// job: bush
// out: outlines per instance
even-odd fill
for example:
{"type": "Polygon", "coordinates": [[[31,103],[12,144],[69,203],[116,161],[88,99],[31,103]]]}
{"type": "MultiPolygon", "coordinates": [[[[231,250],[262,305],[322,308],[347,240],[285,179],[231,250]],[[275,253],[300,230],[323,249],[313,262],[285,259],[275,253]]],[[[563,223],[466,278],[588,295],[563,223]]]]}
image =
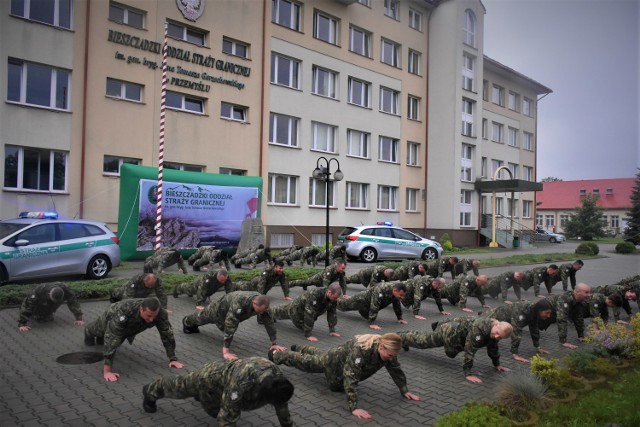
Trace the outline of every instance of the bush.
{"type": "Polygon", "coordinates": [[[625,241],[625,242],[618,243],[615,247],[615,249],[616,253],[627,254],[634,253],[636,252],[636,248],[633,244],[633,243],[625,241]]]}
{"type": "Polygon", "coordinates": [[[593,241],[583,242],[591,248],[593,255],[598,255],[599,253],[599,249],[598,245],[594,242],[593,241]]]}
{"type": "Polygon", "coordinates": [[[619,369],[616,365],[610,358],[606,357],[597,357],[592,364],[592,370],[594,374],[598,375],[602,375],[608,378],[612,377],[618,373],[619,369]]]}
{"type": "Polygon", "coordinates": [[[570,353],[566,356],[564,360],[569,369],[573,372],[579,375],[592,374],[593,372],[593,364],[597,358],[597,357],[592,351],[588,350],[577,350],[570,353]]]}
{"type": "Polygon", "coordinates": [[[444,252],[451,252],[453,249],[453,243],[452,245],[451,241],[446,241],[442,244],[444,252]]]}
{"type": "Polygon", "coordinates": [[[631,335],[633,339],[632,350],[632,356],[636,358],[640,358],[640,313],[636,313],[631,319],[630,324],[631,335]]]}
{"type": "Polygon", "coordinates": [[[448,233],[445,233],[440,237],[439,242],[443,247],[445,247],[444,246],[446,242],[450,242],[453,248],[453,245],[451,241],[451,239],[448,233]]]}
{"type": "Polygon", "coordinates": [[[578,246],[575,251],[575,254],[582,255],[595,255],[591,246],[588,242],[583,242],[578,245],[578,246]]]}
{"type": "Polygon", "coordinates": [[[464,405],[464,407],[441,418],[436,423],[436,427],[510,427],[511,423],[505,418],[500,415],[499,409],[496,405],[486,402],[471,402],[464,405]]]}
{"type": "Polygon", "coordinates": [[[496,395],[496,402],[503,407],[506,415],[512,419],[520,412],[525,411],[532,411],[537,412],[547,407],[550,403],[548,399],[545,395],[549,387],[539,378],[531,375],[525,372],[518,372],[502,376],[496,395]]]}
{"type": "Polygon", "coordinates": [[[587,330],[585,341],[594,344],[596,350],[601,350],[605,352],[610,356],[616,358],[622,358],[631,356],[634,344],[634,338],[630,330],[624,325],[616,323],[609,323],[605,325],[601,318],[595,318],[587,330]]]}

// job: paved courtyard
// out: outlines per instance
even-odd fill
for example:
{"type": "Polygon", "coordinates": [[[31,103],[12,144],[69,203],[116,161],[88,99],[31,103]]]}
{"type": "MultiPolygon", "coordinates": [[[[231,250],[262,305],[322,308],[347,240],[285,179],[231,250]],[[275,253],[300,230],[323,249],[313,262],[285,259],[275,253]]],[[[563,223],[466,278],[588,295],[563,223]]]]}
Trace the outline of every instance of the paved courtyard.
{"type": "MultiPolygon", "coordinates": [[[[83,351],[100,351],[102,347],[84,347],[83,328],[73,326],[73,316],[64,305],[59,309],[53,322],[45,324],[30,323],[34,328],[25,334],[17,329],[18,308],[0,309],[0,323],[3,337],[0,357],[0,426],[202,426],[215,424],[196,401],[161,399],[156,414],[147,414],[142,409],[141,386],[160,376],[185,373],[207,362],[222,360],[222,333],[213,325],[202,326],[200,335],[184,335],[180,319],[196,310],[193,300],[185,296],[175,299],[169,295],[170,317],[176,339],[178,359],[186,365],[183,370],[170,369],[157,332],[151,329],[137,336],[131,346],[125,342],[117,351],[113,370],[121,374],[119,382],[107,383],[102,378],[102,361],[93,364],[65,365],[55,362],[59,355],[83,351]]],[[[492,398],[502,375],[495,372],[484,348],[476,354],[474,372],[485,381],[478,385],[467,382],[462,374],[462,353],[454,359],[447,358],[442,349],[413,350],[400,353],[399,360],[407,376],[409,389],[423,399],[418,402],[404,400],[384,369],[359,385],[359,406],[370,411],[374,418],[368,421],[359,420],[348,412],[345,394],[330,392],[322,374],[305,374],[287,366],[281,369],[297,388],[289,405],[296,426],[391,426],[429,426],[442,416],[462,406],[465,402],[492,398]]],[[[611,283],[623,277],[640,273],[639,256],[623,256],[613,253],[613,245],[601,245],[601,252],[606,258],[585,261],[585,267],[578,274],[578,280],[594,285],[611,283]]],[[[355,335],[373,332],[357,312],[339,313],[337,330],[343,337],[329,337],[325,318],[318,319],[313,333],[319,338],[318,347],[327,348],[342,343],[355,335]]],[[[266,356],[269,340],[264,328],[251,319],[240,324],[231,348],[239,357],[266,356]]],[[[403,312],[408,325],[397,324],[391,307],[381,310],[378,319],[383,332],[430,328],[431,322],[442,319],[434,303],[429,300],[421,308],[428,321],[416,320],[408,309],[403,312]]],[[[239,426],[279,425],[273,407],[242,413],[239,426]]],[[[306,344],[303,333],[288,320],[276,323],[279,345],[306,344]]],[[[554,325],[542,333],[541,345],[552,352],[553,357],[560,358],[569,352],[558,344],[557,329],[554,325]]],[[[110,304],[106,301],[83,303],[85,320],[92,321],[110,304]]],[[[514,370],[528,369],[528,365],[516,362],[510,357],[508,340],[500,344],[502,364],[514,370]]],[[[526,270],[534,265],[505,268],[481,268],[481,273],[491,276],[507,270],[526,270]]],[[[572,251],[572,244],[537,247],[528,251],[572,251]]],[[[535,353],[526,333],[521,346],[521,354],[528,357],[535,353]]],[[[281,291],[275,288],[270,294],[273,305],[284,303],[281,291]]],[[[445,308],[456,316],[467,314],[445,302],[445,308]]],[[[478,258],[508,255],[517,251],[501,251],[495,254],[481,254],[478,258]]],[[[569,342],[577,343],[575,329],[569,327],[569,342]]],[[[118,270],[115,275],[132,276],[136,270],[118,270]]],[[[354,293],[365,289],[360,285],[349,285],[349,292],[354,293]]],[[[478,300],[471,298],[470,308],[481,310],[478,300]]],[[[354,263],[349,266],[350,272],[365,265],[354,263]]],[[[494,307],[501,303],[488,297],[488,304],[494,307]]],[[[298,296],[303,290],[294,287],[291,296],[298,296]]],[[[524,296],[534,299],[531,288],[524,296]]],[[[560,282],[553,291],[562,291],[560,282]]]]}

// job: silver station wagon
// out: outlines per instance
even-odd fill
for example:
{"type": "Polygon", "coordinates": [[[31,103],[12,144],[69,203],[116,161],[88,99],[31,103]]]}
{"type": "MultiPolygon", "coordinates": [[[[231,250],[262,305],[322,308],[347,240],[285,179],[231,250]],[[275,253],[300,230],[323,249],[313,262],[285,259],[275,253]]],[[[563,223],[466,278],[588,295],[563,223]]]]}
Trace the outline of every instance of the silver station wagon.
{"type": "Polygon", "coordinates": [[[337,240],[346,247],[347,256],[352,259],[360,259],[365,262],[371,263],[381,259],[416,259],[431,260],[439,258],[443,252],[442,246],[437,242],[422,237],[405,229],[393,226],[388,223],[383,224],[362,226],[347,227],[342,231],[337,240]]]}
{"type": "Polygon", "coordinates": [[[55,276],[83,274],[93,279],[101,279],[107,276],[112,267],[118,266],[120,262],[120,252],[118,237],[103,223],[88,220],[58,219],[57,214],[49,212],[22,212],[19,218],[0,221],[0,283],[11,281],[55,276]]]}

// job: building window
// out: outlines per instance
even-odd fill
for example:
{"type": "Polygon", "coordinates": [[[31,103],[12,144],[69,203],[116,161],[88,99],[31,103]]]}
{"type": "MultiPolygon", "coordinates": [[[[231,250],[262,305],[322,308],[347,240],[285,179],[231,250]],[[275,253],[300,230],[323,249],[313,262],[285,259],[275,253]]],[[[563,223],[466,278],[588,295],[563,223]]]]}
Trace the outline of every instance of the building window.
{"type": "Polygon", "coordinates": [[[369,159],[369,155],[370,133],[349,129],[347,132],[347,155],[360,158],[369,159]]]}
{"type": "Polygon", "coordinates": [[[488,139],[488,120],[486,119],[482,119],[482,138],[484,139],[488,139]]]}
{"type": "MultiPolygon", "coordinates": [[[[326,182],[321,180],[317,180],[313,178],[310,178],[309,183],[309,205],[311,206],[326,207],[327,198],[326,197],[326,182]]],[[[335,181],[329,181],[329,207],[336,207],[335,198],[335,181]]]]}
{"type": "Polygon", "coordinates": [[[518,145],[518,129],[510,127],[508,127],[508,143],[510,146],[517,147],[518,145]]]}
{"type": "Polygon", "coordinates": [[[513,92],[509,91],[508,98],[508,108],[513,111],[518,111],[519,98],[520,98],[518,94],[513,92]]]}
{"type": "Polygon", "coordinates": [[[422,31],[422,13],[410,8],[409,11],[409,27],[414,29],[418,31],[422,31]]]}
{"type": "MultiPolygon", "coordinates": [[[[492,159],[492,170],[491,177],[494,178],[497,170],[503,165],[503,161],[501,160],[492,159]]],[[[503,179],[504,177],[504,171],[501,170],[496,178],[499,179],[503,179]]]]}
{"type": "Polygon", "coordinates": [[[221,117],[232,120],[243,122],[247,122],[247,112],[248,108],[244,106],[235,105],[230,103],[222,102],[221,105],[221,117]]]}
{"type": "Polygon", "coordinates": [[[586,189],[580,189],[579,191],[579,195],[581,196],[585,196],[586,194],[586,189]]]}
{"type": "Polygon", "coordinates": [[[413,120],[419,120],[420,118],[420,103],[421,99],[417,97],[409,95],[408,98],[408,111],[407,115],[408,119],[413,120]]]}
{"type": "Polygon", "coordinates": [[[473,191],[469,190],[461,190],[460,195],[460,226],[471,226],[472,199],[473,191]]]}
{"type": "Polygon", "coordinates": [[[476,43],[475,34],[476,36],[476,18],[474,13],[468,8],[465,12],[463,30],[463,42],[470,46],[475,47],[476,43]]]}
{"type": "Polygon", "coordinates": [[[461,181],[467,182],[471,182],[473,177],[472,169],[473,165],[473,146],[466,144],[462,144],[461,157],[461,181]]]}
{"type": "Polygon", "coordinates": [[[269,143],[283,145],[293,147],[298,147],[298,131],[299,119],[289,116],[272,113],[270,115],[270,124],[269,143]]]}
{"type": "Polygon", "coordinates": [[[390,186],[378,185],[378,204],[377,209],[387,211],[397,211],[397,195],[398,187],[390,186]]]}
{"type": "Polygon", "coordinates": [[[311,149],[314,150],[332,153],[336,153],[336,141],[337,127],[322,123],[312,122],[312,145],[311,149]]]}
{"type": "Polygon", "coordinates": [[[268,198],[268,204],[289,205],[297,205],[297,183],[298,177],[294,176],[275,174],[269,174],[268,177],[269,181],[268,198]]]}
{"type": "Polygon", "coordinates": [[[419,190],[420,189],[408,188],[406,190],[406,203],[405,210],[408,212],[417,212],[417,201],[419,190]]]}
{"type": "Polygon", "coordinates": [[[533,174],[533,167],[527,166],[523,166],[523,175],[522,179],[526,181],[534,181],[533,174]]]}
{"type": "Polygon", "coordinates": [[[175,162],[163,162],[163,168],[166,169],[183,171],[194,172],[204,172],[204,166],[195,165],[179,163],[175,162]]]}
{"type": "Polygon", "coordinates": [[[176,22],[168,22],[167,33],[170,37],[200,46],[206,46],[208,32],[203,30],[190,27],[184,25],[176,22]]]}
{"type": "Polygon", "coordinates": [[[543,227],[543,215],[541,214],[536,214],[536,227],[543,227]]]}
{"type": "Polygon", "coordinates": [[[528,132],[523,132],[523,140],[522,147],[523,149],[532,151],[533,149],[533,134],[532,134],[528,132]]]}
{"type": "Polygon", "coordinates": [[[394,163],[398,163],[398,158],[399,140],[390,137],[380,136],[379,139],[379,151],[378,160],[381,161],[394,163]]]}
{"type": "Polygon", "coordinates": [[[103,175],[119,176],[122,164],[127,164],[140,165],[140,160],[131,158],[113,156],[105,155],[103,159],[103,175]]]}
{"type": "Polygon", "coordinates": [[[349,103],[363,107],[370,108],[371,88],[371,84],[351,77],[349,77],[348,87],[349,93],[349,103]]]}
{"type": "Polygon", "coordinates": [[[232,168],[220,167],[219,170],[219,174],[230,175],[242,176],[246,176],[247,174],[247,170],[236,169],[232,168]]]}
{"type": "Polygon", "coordinates": [[[369,184],[364,183],[350,182],[346,182],[346,208],[355,209],[368,209],[368,194],[369,184]]]}
{"type": "Polygon", "coordinates": [[[411,49],[409,49],[408,54],[408,59],[409,63],[408,66],[408,72],[412,74],[419,75],[420,75],[420,71],[421,53],[411,49]]]}
{"type": "Polygon", "coordinates": [[[555,225],[554,216],[552,215],[545,215],[545,224],[546,228],[553,228],[555,225]]]}
{"type": "Polygon", "coordinates": [[[143,85],[121,81],[115,79],[107,78],[106,83],[106,96],[126,100],[137,102],[142,102],[143,85]]]}
{"type": "Polygon", "coordinates": [[[325,42],[336,45],[338,44],[338,20],[335,18],[318,11],[314,12],[314,38],[325,41],[325,42]]]}
{"type": "Polygon", "coordinates": [[[144,29],[146,12],[141,11],[119,3],[110,2],[109,9],[109,19],[113,21],[139,29],[144,29]]]}
{"type": "Polygon", "coordinates": [[[483,80],[483,92],[482,94],[484,102],[489,100],[489,84],[487,80],[483,80]]]}
{"type": "Polygon", "coordinates": [[[473,91],[474,87],[474,80],[475,76],[474,72],[475,64],[475,58],[465,53],[463,55],[463,61],[462,80],[463,84],[462,86],[464,90],[473,91]]]}
{"type": "Polygon", "coordinates": [[[595,195],[599,195],[600,193],[599,189],[595,188],[592,190],[592,194],[595,195]]]}
{"type": "Polygon", "coordinates": [[[617,215],[611,215],[610,218],[610,228],[617,229],[619,228],[619,216],[617,215]]]}
{"type": "Polygon", "coordinates": [[[223,52],[227,54],[236,56],[247,59],[249,56],[249,45],[223,36],[223,52]]]}
{"type": "Polygon", "coordinates": [[[358,3],[363,5],[366,6],[370,7],[370,0],[357,0],[358,3]]]}
{"type": "Polygon", "coordinates": [[[519,179],[519,165],[515,163],[508,162],[508,164],[507,165],[512,174],[512,179],[519,179]]]}
{"type": "Polygon", "coordinates": [[[493,85],[492,88],[492,92],[491,101],[495,104],[502,106],[504,106],[504,88],[501,87],[497,85],[493,85]]]}
{"type": "Polygon", "coordinates": [[[36,148],[5,145],[4,188],[8,189],[40,191],[45,192],[66,192],[67,162],[68,152],[36,148]]]}
{"type": "Polygon", "coordinates": [[[474,102],[467,99],[463,99],[462,104],[462,135],[472,137],[474,133],[473,130],[473,126],[474,120],[473,116],[474,102]]]}
{"type": "Polygon", "coordinates": [[[504,126],[500,123],[492,122],[492,141],[502,143],[503,141],[503,130],[504,126]]]}
{"type": "Polygon", "coordinates": [[[507,200],[507,216],[510,217],[517,217],[518,211],[518,200],[509,198],[507,200]]]}
{"type": "MultiPolygon", "coordinates": [[[[327,247],[326,246],[325,241],[326,243],[326,234],[324,233],[312,233],[311,238],[311,245],[314,246],[320,246],[323,248],[327,247]]],[[[333,233],[329,233],[329,242],[331,243],[333,240],[333,233]]]]}
{"type": "Polygon", "coordinates": [[[471,212],[462,212],[461,210],[460,215],[460,226],[471,226],[471,212]]]}
{"type": "Polygon", "coordinates": [[[349,47],[350,51],[366,57],[371,57],[371,50],[372,34],[369,32],[359,28],[352,26],[350,28],[350,43],[349,47]]]}
{"type": "Polygon", "coordinates": [[[332,98],[336,98],[336,91],[337,73],[313,65],[312,74],[312,93],[323,96],[332,98]]]}
{"type": "Polygon", "coordinates": [[[172,109],[202,114],[204,113],[204,106],[205,102],[203,99],[195,97],[174,92],[167,91],[166,96],[166,107],[172,109]]]}
{"type": "Polygon", "coordinates": [[[270,247],[275,248],[286,248],[291,247],[294,243],[294,233],[272,233],[270,239],[270,247]]]}
{"type": "Polygon", "coordinates": [[[300,61],[274,53],[271,54],[271,83],[286,86],[295,89],[299,89],[299,85],[300,61]]]}
{"type": "Polygon", "coordinates": [[[533,101],[525,97],[524,99],[523,97],[523,108],[522,113],[526,116],[533,117],[533,101]]]}
{"type": "Polygon", "coordinates": [[[487,164],[488,162],[486,157],[482,157],[481,160],[481,176],[482,178],[486,178],[487,176],[487,164]]]}
{"type": "Polygon", "coordinates": [[[400,68],[400,59],[401,45],[391,41],[383,38],[381,41],[381,62],[394,67],[400,68]]]}
{"type": "Polygon", "coordinates": [[[272,0],[272,22],[287,27],[296,31],[300,31],[301,13],[301,6],[297,3],[287,0],[272,0]]]}
{"type": "Polygon", "coordinates": [[[566,224],[569,220],[569,215],[567,214],[561,214],[560,217],[560,227],[563,228],[564,228],[566,224]]]}
{"type": "Polygon", "coordinates": [[[13,59],[9,59],[8,66],[7,99],[9,101],[29,105],[40,106],[48,108],[64,110],[69,110],[70,89],[70,71],[39,64],[31,63],[13,59]]]}
{"type": "Polygon", "coordinates": [[[72,17],[72,0],[50,0],[46,1],[30,0],[11,0],[11,14],[17,16],[30,20],[48,24],[57,27],[71,29],[72,17]]]}
{"type": "Polygon", "coordinates": [[[419,166],[419,150],[420,144],[413,142],[408,142],[407,145],[407,165],[410,166],[419,166]]]}
{"type": "Polygon", "coordinates": [[[496,214],[499,215],[504,215],[504,205],[503,200],[505,200],[501,197],[497,197],[496,200],[496,214]]]}
{"type": "Polygon", "coordinates": [[[466,182],[472,182],[472,167],[468,163],[463,161],[462,163],[461,161],[461,181],[466,182]]]}
{"type": "Polygon", "coordinates": [[[523,201],[522,204],[522,217],[527,219],[531,218],[533,202],[531,201],[523,201]]]}
{"type": "Polygon", "coordinates": [[[384,10],[385,15],[392,18],[396,20],[399,20],[399,0],[384,0],[384,10]]]}
{"type": "Polygon", "coordinates": [[[470,190],[461,190],[461,192],[460,203],[464,205],[471,205],[472,203],[472,193],[474,193],[470,190]]]}
{"type": "Polygon", "coordinates": [[[400,92],[381,86],[380,89],[380,111],[383,112],[396,115],[399,115],[399,106],[400,92]]]}

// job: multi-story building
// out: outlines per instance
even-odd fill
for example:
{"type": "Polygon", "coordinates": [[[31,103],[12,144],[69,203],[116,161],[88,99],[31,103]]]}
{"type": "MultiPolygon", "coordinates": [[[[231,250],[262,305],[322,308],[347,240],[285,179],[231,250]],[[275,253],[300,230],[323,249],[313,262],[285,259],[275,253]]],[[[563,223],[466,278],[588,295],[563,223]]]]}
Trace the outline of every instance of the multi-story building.
{"type": "MultiPolygon", "coordinates": [[[[300,2],[289,0],[204,0],[180,3],[173,0],[65,0],[47,1],[13,0],[0,3],[0,95],[6,100],[0,107],[0,139],[5,157],[0,208],[0,217],[16,216],[17,211],[55,209],[63,215],[99,219],[115,227],[118,221],[119,168],[123,162],[157,167],[161,103],[163,43],[166,28],[168,44],[164,167],[197,172],[262,176],[261,212],[268,244],[278,247],[294,244],[324,244],[325,206],[329,198],[333,241],[343,226],[387,220],[430,237],[452,232],[457,244],[477,243],[483,190],[475,181],[490,180],[494,160],[510,167],[520,180],[535,181],[536,117],[538,95],[551,91],[523,75],[483,55],[483,6],[479,0],[449,1],[423,0],[321,0],[300,2]],[[330,183],[328,195],[324,183],[311,177],[319,158],[337,159],[329,167],[342,169],[344,180],[330,183]],[[502,125],[502,139],[494,141],[494,125],[502,125]],[[495,86],[502,89],[500,102],[493,101],[495,86]]],[[[513,211],[525,218],[533,218],[534,193],[521,192],[513,211]]]]}

